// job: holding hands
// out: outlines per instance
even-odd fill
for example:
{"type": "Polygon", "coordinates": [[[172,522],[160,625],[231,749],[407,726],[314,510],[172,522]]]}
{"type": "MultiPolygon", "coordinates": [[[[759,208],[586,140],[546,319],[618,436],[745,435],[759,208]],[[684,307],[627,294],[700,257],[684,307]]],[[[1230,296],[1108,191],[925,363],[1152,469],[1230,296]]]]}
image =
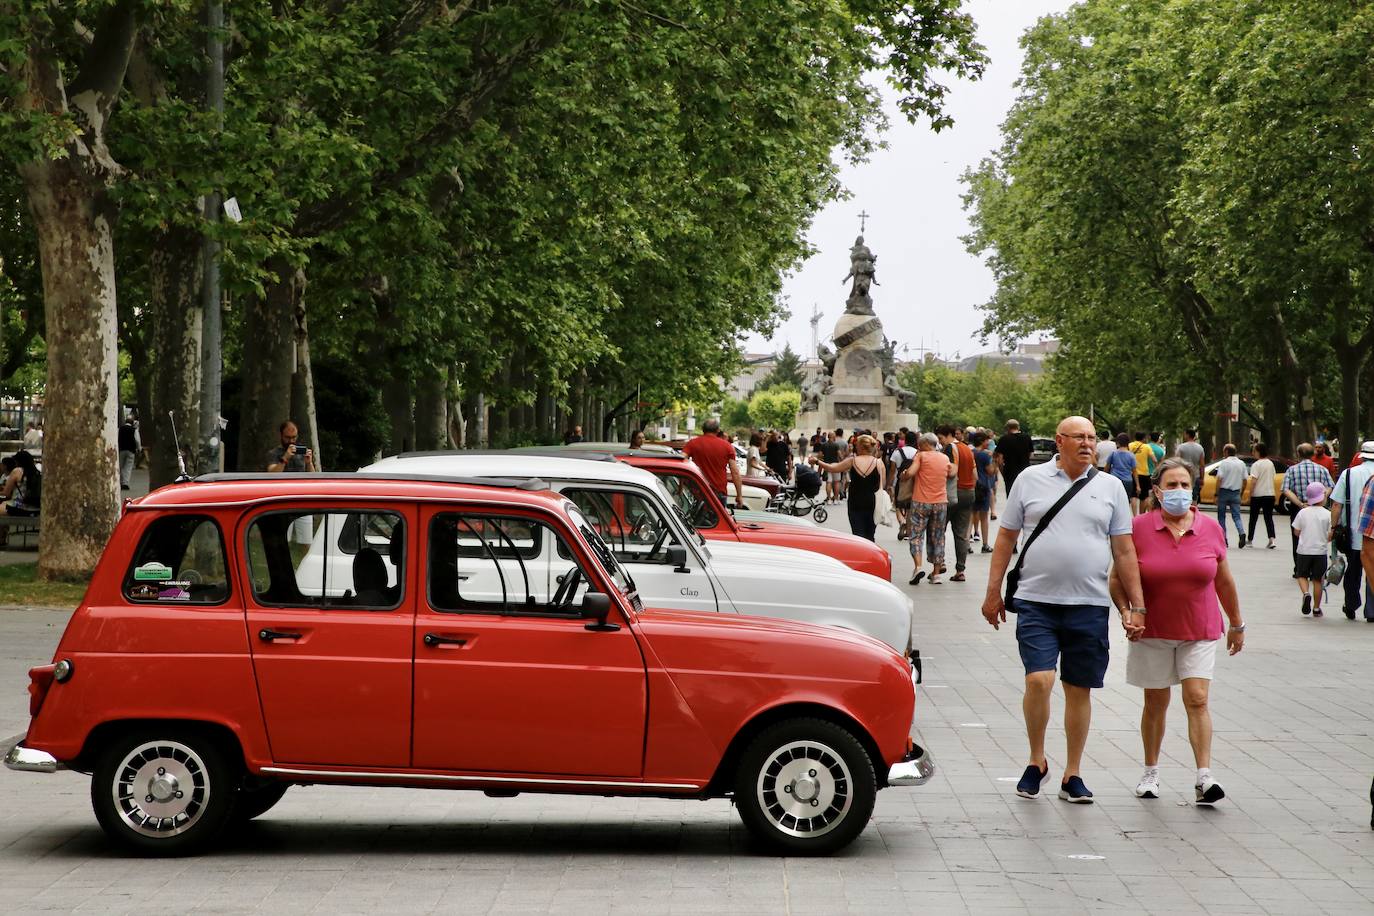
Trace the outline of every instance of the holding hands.
{"type": "Polygon", "coordinates": [[[1133,642],[1138,640],[1142,637],[1145,630],[1145,618],[1146,610],[1142,608],[1122,608],[1120,614],[1123,629],[1127,636],[1128,640],[1133,642]]]}

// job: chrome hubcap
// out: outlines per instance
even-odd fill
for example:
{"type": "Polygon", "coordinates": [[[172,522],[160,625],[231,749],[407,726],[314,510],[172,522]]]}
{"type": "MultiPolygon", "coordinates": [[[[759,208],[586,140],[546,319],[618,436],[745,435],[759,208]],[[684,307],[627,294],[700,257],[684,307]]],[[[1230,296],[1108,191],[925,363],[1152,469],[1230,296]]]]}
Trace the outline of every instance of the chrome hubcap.
{"type": "Polygon", "coordinates": [[[157,837],[173,836],[184,832],[198,821],[209,798],[211,787],[209,777],[203,762],[193,750],[177,742],[165,741],[143,744],[131,751],[117,768],[112,793],[116,811],[128,827],[143,835],[157,837]]]}
{"type": "Polygon", "coordinates": [[[757,783],[758,800],[763,811],[777,829],[790,836],[815,837],[830,832],[844,820],[852,804],[850,771],[841,756],[827,745],[813,741],[801,741],[788,744],[776,750],[761,771],[757,783]]]}

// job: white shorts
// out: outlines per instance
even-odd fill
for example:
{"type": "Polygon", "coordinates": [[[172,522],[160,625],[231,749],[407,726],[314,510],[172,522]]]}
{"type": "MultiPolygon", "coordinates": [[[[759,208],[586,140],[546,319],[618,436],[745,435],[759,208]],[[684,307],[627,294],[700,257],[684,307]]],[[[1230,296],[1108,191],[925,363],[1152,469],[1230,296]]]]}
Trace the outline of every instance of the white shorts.
{"type": "Polygon", "coordinates": [[[1153,638],[1146,638],[1128,644],[1126,681],[1133,686],[1150,689],[1166,688],[1179,684],[1186,678],[1212,679],[1218,647],[1222,640],[1183,641],[1153,638]]]}
{"type": "Polygon", "coordinates": [[[828,472],[828,478],[831,483],[838,483],[842,481],[843,477],[842,473],[838,472],[828,472]]]}

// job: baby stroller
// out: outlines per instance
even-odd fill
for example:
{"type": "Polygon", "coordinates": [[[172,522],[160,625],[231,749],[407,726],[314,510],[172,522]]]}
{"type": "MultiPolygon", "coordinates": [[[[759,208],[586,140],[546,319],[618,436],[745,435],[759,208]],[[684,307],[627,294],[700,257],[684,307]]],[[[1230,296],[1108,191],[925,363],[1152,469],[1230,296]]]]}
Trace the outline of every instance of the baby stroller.
{"type": "Polygon", "coordinates": [[[783,484],[767,506],[767,511],[783,513],[799,517],[811,514],[816,522],[824,523],[829,515],[825,507],[825,500],[816,498],[821,492],[823,484],[821,475],[811,467],[798,463],[795,472],[795,484],[783,484]]]}

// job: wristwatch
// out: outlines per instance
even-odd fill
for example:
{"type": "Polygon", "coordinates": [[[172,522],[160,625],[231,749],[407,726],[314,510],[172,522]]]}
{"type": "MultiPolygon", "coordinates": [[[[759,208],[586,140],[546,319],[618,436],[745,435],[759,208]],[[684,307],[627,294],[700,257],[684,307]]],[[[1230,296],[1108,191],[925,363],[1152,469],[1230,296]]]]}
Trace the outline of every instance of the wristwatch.
{"type": "Polygon", "coordinates": [[[1233,625],[1229,626],[1229,630],[1235,632],[1244,632],[1247,626],[1243,623],[1239,625],[1233,625]]]}

